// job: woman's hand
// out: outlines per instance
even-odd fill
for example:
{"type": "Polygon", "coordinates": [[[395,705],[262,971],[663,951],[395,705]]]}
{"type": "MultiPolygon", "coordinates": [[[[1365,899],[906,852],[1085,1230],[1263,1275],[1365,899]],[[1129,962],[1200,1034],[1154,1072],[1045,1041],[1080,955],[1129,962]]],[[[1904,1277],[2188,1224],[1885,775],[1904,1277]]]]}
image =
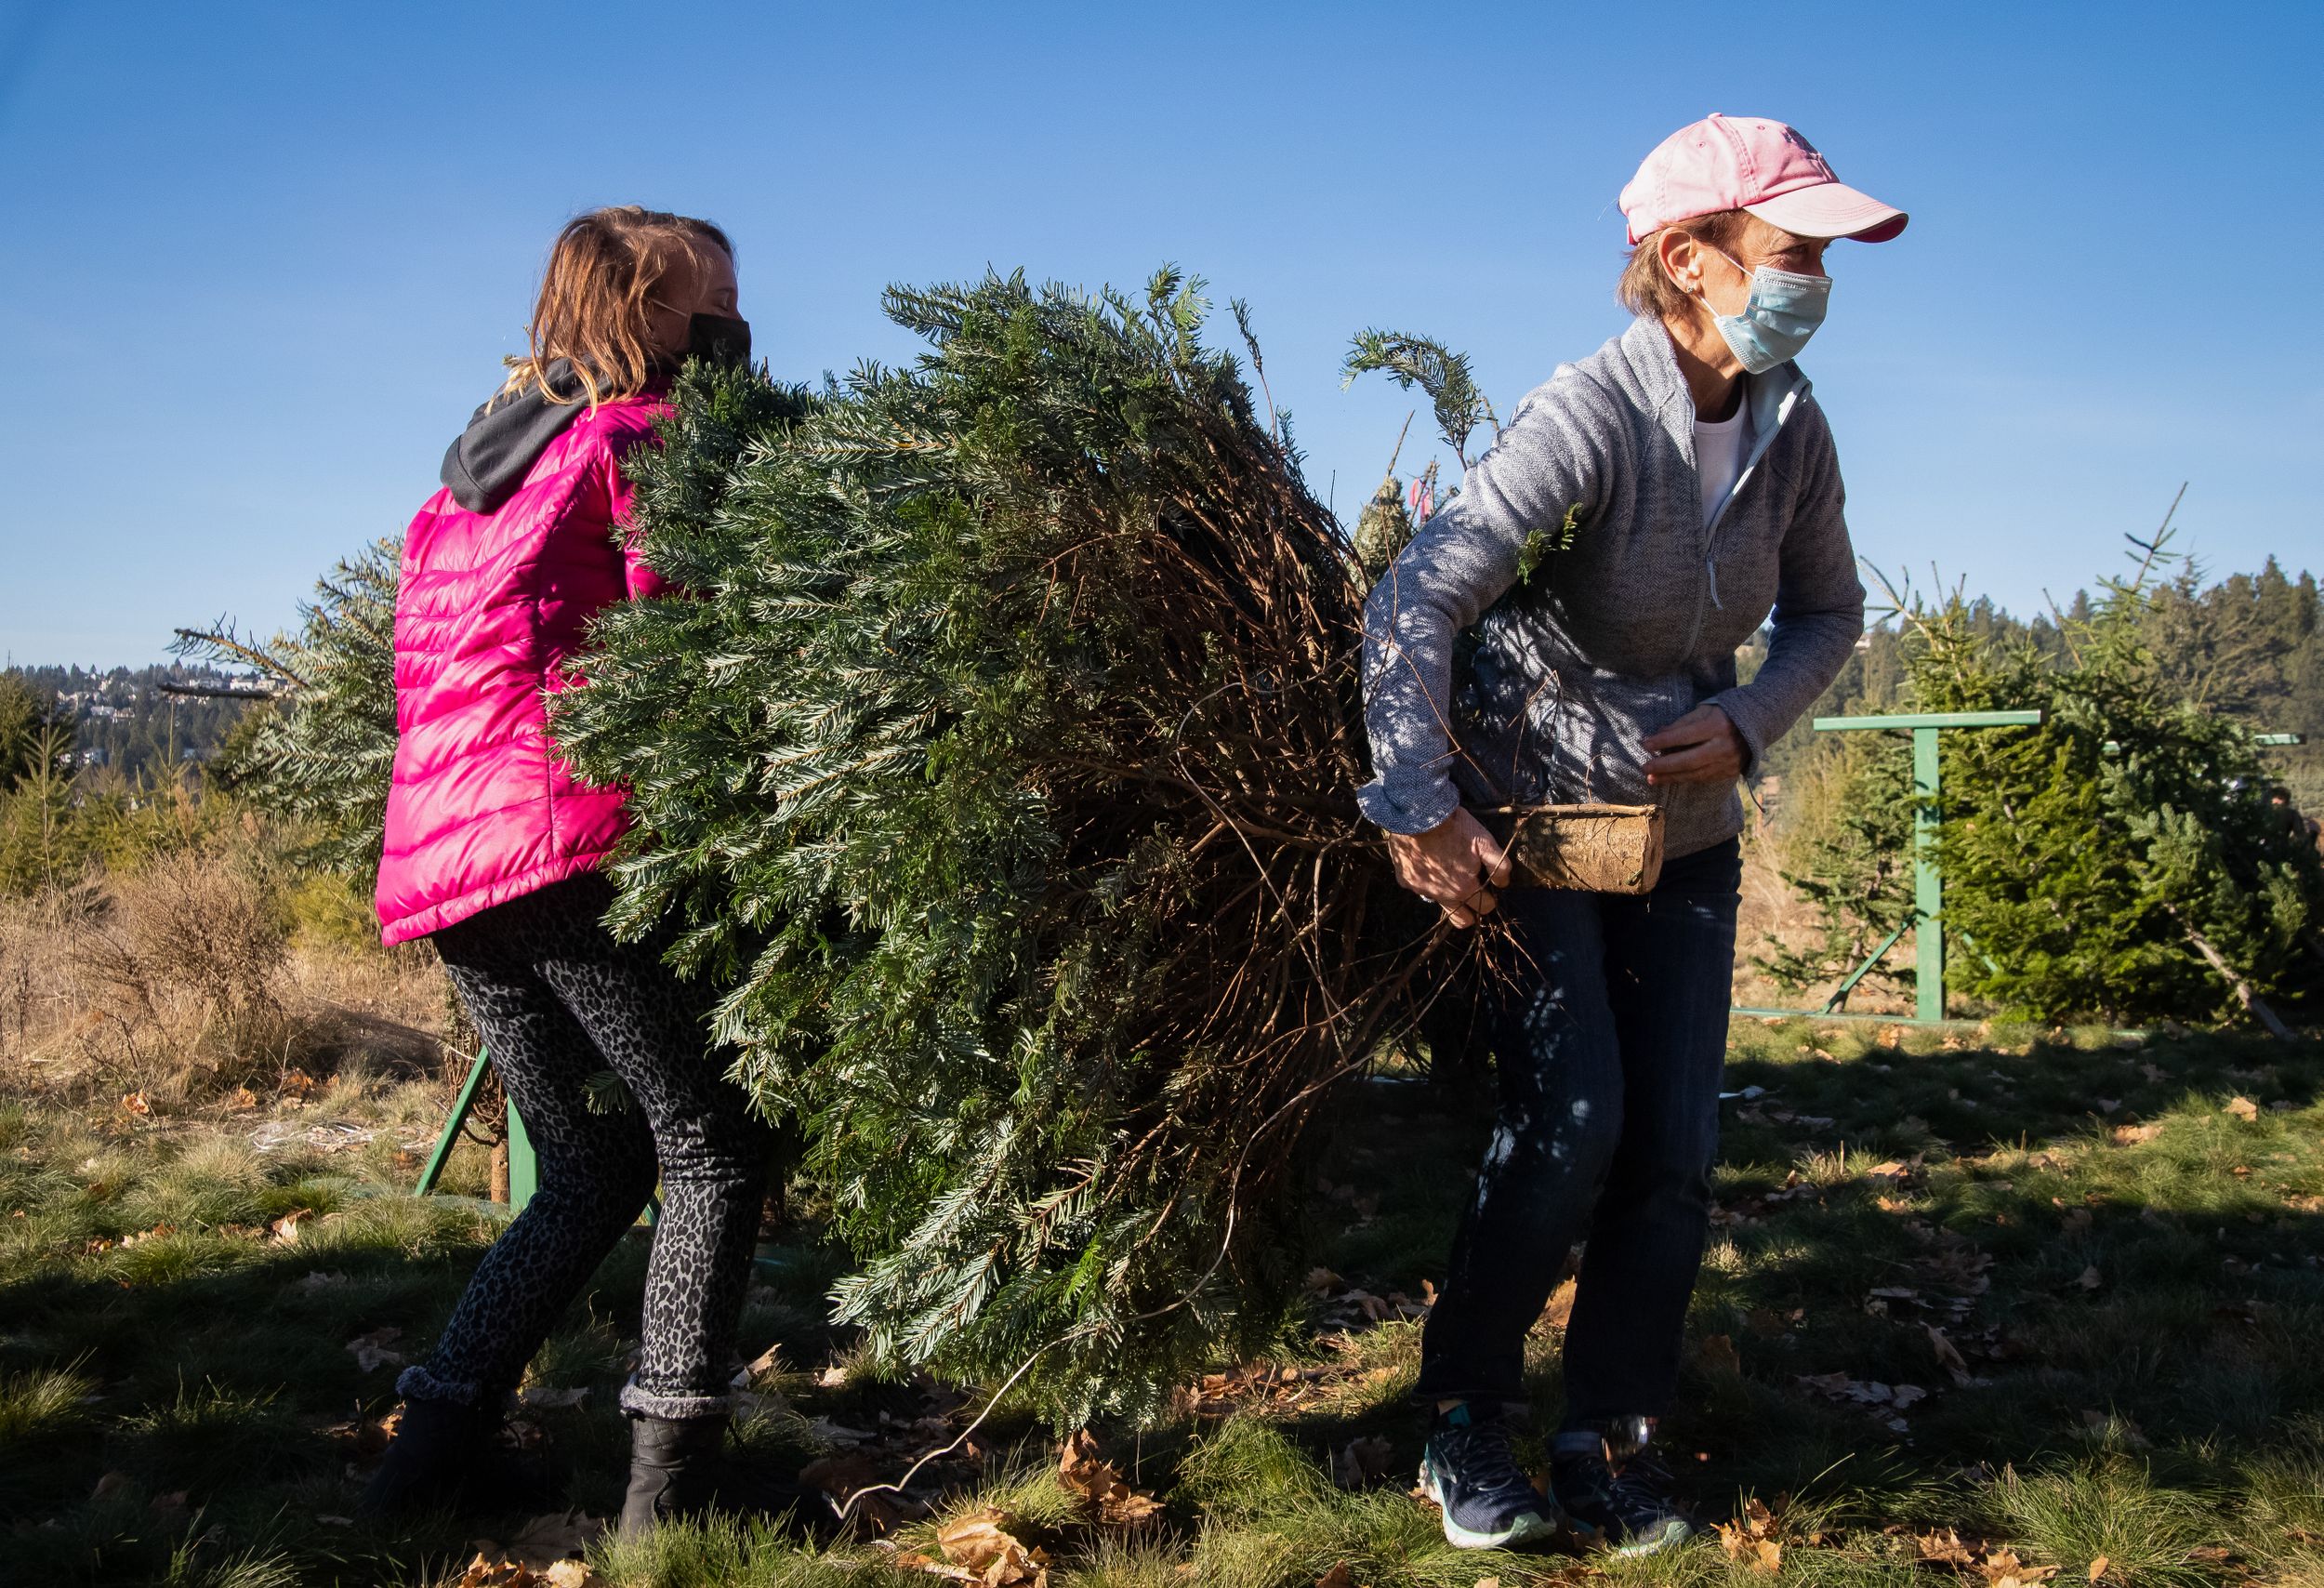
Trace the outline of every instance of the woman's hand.
{"type": "Polygon", "coordinates": [[[1442,907],[1454,925],[1466,928],[1495,909],[1498,903],[1493,890],[1508,884],[1512,867],[1503,849],[1464,806],[1457,806],[1449,817],[1423,834],[1387,834],[1387,842],[1397,880],[1406,889],[1442,907]]]}
{"type": "Polygon", "coordinates": [[[1650,784],[1732,782],[1742,775],[1747,751],[1738,730],[1723,710],[1712,703],[1694,708],[1673,723],[1643,739],[1644,748],[1656,753],[1643,764],[1650,784]]]}

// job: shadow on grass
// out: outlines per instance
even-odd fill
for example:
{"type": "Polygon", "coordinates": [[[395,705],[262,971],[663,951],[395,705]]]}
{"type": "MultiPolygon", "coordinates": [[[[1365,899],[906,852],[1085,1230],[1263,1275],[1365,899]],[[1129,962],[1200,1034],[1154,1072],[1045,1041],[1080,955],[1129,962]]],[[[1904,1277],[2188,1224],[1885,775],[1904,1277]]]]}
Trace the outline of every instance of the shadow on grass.
{"type": "MultiPolygon", "coordinates": [[[[1749,1021],[1734,1032],[1724,1112],[1711,1243],[1690,1317],[1689,1363],[1662,1440],[1700,1515],[1728,1518],[1745,1496],[1792,1497],[1796,1532],[1946,1528],[2020,1539],[2073,1569],[2105,1554],[2113,1581],[2208,1579],[2311,1553],[2324,1531],[2324,1050],[2219,1036],[2127,1043],[2095,1032],[2048,1039],[2005,1032],[1974,1043],[1889,1028],[1749,1021]]],[[[1334,1112],[1320,1182],[1366,1184],[1377,1209],[1323,1233],[1322,1261],[1371,1290],[1417,1290],[1440,1268],[1490,1124],[1481,1079],[1454,1091],[1416,1082],[1352,1092],[1334,1112]]],[[[1401,1398],[1418,1367],[1418,1324],[1375,1330],[1363,1359],[1391,1371],[1374,1391],[1285,1416],[1283,1425],[1321,1462],[1361,1439],[1397,1487],[1417,1464],[1421,1418],[1401,1398]]],[[[1528,1344],[1536,1426],[1553,1426],[1562,1400],[1555,1367],[1559,1330],[1546,1318],[1528,1344]]]]}

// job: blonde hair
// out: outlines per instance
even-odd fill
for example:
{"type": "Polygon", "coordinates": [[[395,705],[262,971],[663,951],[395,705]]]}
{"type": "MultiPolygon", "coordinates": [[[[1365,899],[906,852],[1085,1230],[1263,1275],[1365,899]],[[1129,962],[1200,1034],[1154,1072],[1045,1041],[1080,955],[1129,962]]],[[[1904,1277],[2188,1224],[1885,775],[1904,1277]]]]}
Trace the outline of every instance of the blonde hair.
{"type": "Polygon", "coordinates": [[[653,377],[654,367],[646,318],[648,299],[681,259],[700,268],[706,247],[715,247],[732,260],[733,245],[722,229],[706,220],[629,205],[601,207],[568,221],[551,249],[527,333],[528,352],[512,360],[503,395],[530,389],[556,404],[587,400],[591,406],[637,395],[653,377]],[[557,390],[548,377],[548,366],[559,358],[568,361],[581,390],[557,390]]]}
{"type": "Polygon", "coordinates": [[[1650,233],[1632,248],[1616,288],[1617,299],[1636,315],[1652,314],[1666,321],[1686,315],[1694,299],[1677,285],[1660,261],[1659,243],[1667,232],[1678,231],[1722,251],[1731,249],[1747,231],[1751,217],[1741,209],[1710,213],[1650,233]]]}

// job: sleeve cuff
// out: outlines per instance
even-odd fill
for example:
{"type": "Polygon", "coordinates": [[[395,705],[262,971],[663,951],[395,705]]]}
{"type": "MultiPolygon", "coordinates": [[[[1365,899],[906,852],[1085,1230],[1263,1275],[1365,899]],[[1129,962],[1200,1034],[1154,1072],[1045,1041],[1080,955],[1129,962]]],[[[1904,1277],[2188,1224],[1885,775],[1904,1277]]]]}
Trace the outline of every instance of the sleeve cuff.
{"type": "Polygon", "coordinates": [[[1432,830],[1447,819],[1460,804],[1459,793],[1448,778],[1439,775],[1421,787],[1405,789],[1400,796],[1392,794],[1384,778],[1376,778],[1357,790],[1358,809],[1367,819],[1389,832],[1413,836],[1432,830]]]}
{"type": "Polygon", "coordinates": [[[1751,708],[1745,691],[1740,688],[1713,695],[1708,703],[1718,708],[1731,720],[1743,742],[1746,753],[1741,776],[1748,778],[1753,775],[1763,758],[1767,739],[1766,725],[1751,708]]]}

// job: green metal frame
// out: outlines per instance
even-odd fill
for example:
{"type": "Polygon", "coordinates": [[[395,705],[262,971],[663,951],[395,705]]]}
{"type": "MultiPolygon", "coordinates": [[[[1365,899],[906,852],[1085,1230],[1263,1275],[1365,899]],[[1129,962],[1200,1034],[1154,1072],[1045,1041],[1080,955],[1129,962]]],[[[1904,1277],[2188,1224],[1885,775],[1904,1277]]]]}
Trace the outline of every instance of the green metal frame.
{"type": "Polygon", "coordinates": [[[1835,1015],[1860,980],[1877,965],[1910,928],[1915,939],[1916,1012],[1911,1024],[1939,1025],[1945,1022],[1945,959],[1942,876],[1937,857],[1937,840],[1942,822],[1939,734],[1946,730],[2040,726],[2045,718],[2040,709],[1815,718],[1815,732],[1910,731],[1913,745],[1914,832],[1914,913],[1843,980],[1821,1011],[1748,1011],[1759,1014],[1835,1015]]]}
{"type": "MultiPolygon", "coordinates": [[[[490,1064],[488,1051],[480,1049],[460,1089],[441,1136],[423,1168],[414,1194],[423,1196],[432,1194],[473,1105],[490,1064]]],[[[513,1101],[508,1104],[507,1117],[509,1162],[509,1204],[513,1211],[522,1210],[538,1188],[537,1158],[513,1101]]]]}
{"type": "MultiPolygon", "coordinates": [[[[1748,1016],[1879,1019],[1894,1024],[1941,1026],[1964,1024],[1945,1019],[1945,952],[1942,919],[1942,878],[1936,855],[1936,840],[1942,819],[1938,734],[1945,730],[2041,725],[2044,712],[2036,709],[1816,718],[1811,725],[1815,731],[1909,731],[1913,737],[1915,811],[1914,834],[1915,912],[1844,978],[1820,1011],[1734,1007],[1730,1012],[1748,1016]],[[1914,1018],[1849,1015],[1841,1008],[1853,989],[1893,948],[1908,927],[1916,932],[1916,1012],[1914,1018]]],[[[2303,733],[2253,734],[2251,743],[2265,748],[2298,747],[2308,742],[2303,733]]],[[[1991,969],[1995,964],[1964,932],[1963,942],[1991,969]]]]}

